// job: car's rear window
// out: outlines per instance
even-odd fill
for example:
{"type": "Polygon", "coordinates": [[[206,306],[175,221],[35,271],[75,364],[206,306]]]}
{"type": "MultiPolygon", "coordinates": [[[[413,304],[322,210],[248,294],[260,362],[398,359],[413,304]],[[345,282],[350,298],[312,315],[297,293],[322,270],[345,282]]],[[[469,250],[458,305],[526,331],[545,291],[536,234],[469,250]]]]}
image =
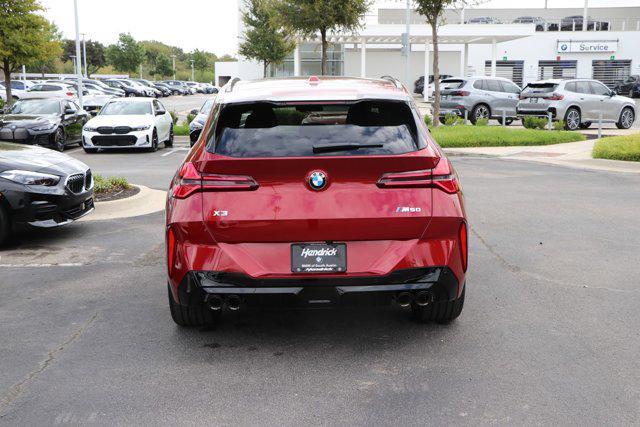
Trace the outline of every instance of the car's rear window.
{"type": "Polygon", "coordinates": [[[460,88],[464,86],[465,82],[464,80],[456,79],[446,79],[441,82],[441,90],[459,89],[460,88]]]}
{"type": "Polygon", "coordinates": [[[300,103],[278,104],[265,103],[233,104],[222,107],[213,138],[209,141],[208,150],[222,155],[234,157],[288,157],[401,154],[416,151],[419,147],[415,117],[409,105],[403,102],[385,101],[362,101],[348,104],[338,103],[300,103]]]}
{"type": "Polygon", "coordinates": [[[522,92],[523,95],[527,94],[531,94],[546,93],[553,92],[558,86],[557,84],[549,83],[531,83],[525,87],[522,92]]]}

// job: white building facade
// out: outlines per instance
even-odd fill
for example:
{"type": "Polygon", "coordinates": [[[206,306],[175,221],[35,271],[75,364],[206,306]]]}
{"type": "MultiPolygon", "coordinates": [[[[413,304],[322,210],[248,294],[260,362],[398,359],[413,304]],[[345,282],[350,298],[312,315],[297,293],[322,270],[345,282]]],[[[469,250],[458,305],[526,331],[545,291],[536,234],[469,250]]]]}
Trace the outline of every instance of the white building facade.
{"type": "MultiPolygon", "coordinates": [[[[495,75],[509,78],[522,87],[533,80],[552,78],[595,78],[611,86],[631,75],[640,73],[640,7],[613,7],[584,9],[566,8],[540,9],[484,9],[448,10],[439,31],[440,73],[451,75],[495,75]]],[[[410,18],[410,33],[411,54],[408,62],[402,48],[403,35],[406,31],[405,11],[401,9],[380,9],[365,17],[363,28],[355,34],[340,33],[330,34],[329,74],[367,77],[394,76],[412,88],[414,80],[424,75],[432,75],[433,51],[430,28],[425,23],[424,18],[414,12],[410,18]]],[[[320,50],[317,38],[299,41],[295,52],[281,64],[270,67],[269,77],[320,75],[320,50]]],[[[253,79],[262,77],[262,65],[241,57],[231,75],[215,72],[219,83],[229,78],[253,79]]],[[[242,38],[243,29],[240,21],[239,32],[242,38]]]]}

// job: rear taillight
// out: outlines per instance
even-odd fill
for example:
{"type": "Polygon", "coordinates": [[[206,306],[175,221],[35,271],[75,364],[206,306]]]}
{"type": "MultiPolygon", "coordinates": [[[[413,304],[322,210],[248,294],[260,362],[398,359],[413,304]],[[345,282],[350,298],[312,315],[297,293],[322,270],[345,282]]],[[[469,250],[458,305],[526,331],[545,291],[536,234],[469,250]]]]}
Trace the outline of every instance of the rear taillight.
{"type": "Polygon", "coordinates": [[[562,94],[554,93],[552,95],[548,97],[545,97],[542,99],[554,101],[559,101],[564,99],[564,97],[562,94]]]}
{"type": "Polygon", "coordinates": [[[467,269],[468,259],[468,235],[467,224],[463,221],[460,226],[459,231],[459,236],[460,252],[462,267],[465,273],[467,269]]]}
{"type": "Polygon", "coordinates": [[[460,97],[469,96],[470,94],[470,92],[466,91],[455,91],[450,93],[451,96],[462,96],[460,97]]]}
{"type": "Polygon", "coordinates": [[[448,160],[443,158],[438,163],[434,169],[395,173],[386,173],[377,181],[377,186],[381,188],[428,188],[430,187],[437,188],[449,194],[456,194],[460,189],[456,175],[448,160]]]}
{"type": "Polygon", "coordinates": [[[208,191],[250,191],[258,189],[258,183],[250,176],[236,175],[210,174],[202,174],[198,172],[193,163],[187,162],[181,168],[175,180],[171,194],[173,198],[180,199],[184,199],[197,192],[208,191]]]}
{"type": "Polygon", "coordinates": [[[174,259],[175,247],[175,238],[173,230],[169,227],[167,234],[166,242],[167,256],[167,265],[170,274],[172,272],[174,259]]]}

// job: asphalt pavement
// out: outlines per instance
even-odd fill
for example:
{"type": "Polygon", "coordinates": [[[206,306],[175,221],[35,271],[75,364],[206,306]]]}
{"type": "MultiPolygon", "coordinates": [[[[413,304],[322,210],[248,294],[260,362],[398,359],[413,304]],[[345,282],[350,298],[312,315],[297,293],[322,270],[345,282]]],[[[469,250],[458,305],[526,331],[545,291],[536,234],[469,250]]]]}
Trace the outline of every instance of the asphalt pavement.
{"type": "MultiPolygon", "coordinates": [[[[579,170],[550,165],[492,158],[452,157],[462,179],[471,228],[467,301],[461,317],[450,325],[416,325],[400,309],[252,312],[228,315],[216,330],[182,329],[172,323],[167,305],[163,252],[163,213],[121,220],[80,222],[61,229],[19,235],[0,255],[0,425],[104,424],[371,425],[532,425],[634,425],[640,418],[640,328],[639,247],[640,176],[579,170]]],[[[87,155],[77,149],[70,153],[91,165],[97,173],[123,172],[134,182],[165,189],[184,153],[161,149],[158,153],[87,155]]]]}

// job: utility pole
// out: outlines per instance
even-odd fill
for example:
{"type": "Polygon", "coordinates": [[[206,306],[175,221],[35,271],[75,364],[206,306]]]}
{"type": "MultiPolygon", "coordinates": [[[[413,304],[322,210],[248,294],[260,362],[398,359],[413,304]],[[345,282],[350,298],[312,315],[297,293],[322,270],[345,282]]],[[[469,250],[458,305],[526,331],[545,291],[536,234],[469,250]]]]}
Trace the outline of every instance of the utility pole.
{"type": "Polygon", "coordinates": [[[173,71],[173,80],[176,80],[176,67],[175,63],[176,55],[174,54],[172,54],[172,59],[173,67],[172,65],[173,71]]]}
{"type": "Polygon", "coordinates": [[[195,81],[194,66],[194,60],[192,59],[189,61],[191,62],[191,66],[192,76],[191,81],[195,81]]]}
{"type": "Polygon", "coordinates": [[[79,59],[81,58],[80,37],[79,27],[78,6],[77,0],[74,0],[75,27],[75,33],[76,41],[75,39],[76,61],[75,60],[76,65],[75,69],[77,78],[77,93],[79,102],[79,106],[83,109],[83,91],[82,78],[81,67],[79,59]]]}
{"type": "Polygon", "coordinates": [[[84,76],[87,78],[89,77],[87,71],[87,61],[86,46],[85,33],[82,33],[83,51],[84,72],[84,76]]]}
{"type": "Polygon", "coordinates": [[[582,31],[587,31],[588,29],[588,0],[585,0],[584,5],[583,18],[582,27],[582,31]]]}
{"type": "MultiPolygon", "coordinates": [[[[405,28],[406,38],[406,48],[405,55],[406,53],[405,62],[405,83],[409,88],[410,84],[411,53],[410,27],[411,11],[411,0],[406,0],[406,24],[405,28]]],[[[425,82],[428,82],[428,76],[425,76],[425,82]]],[[[425,83],[425,87],[426,87],[428,83],[425,83]]],[[[428,46],[428,44],[425,45],[428,46]]]]}
{"type": "Polygon", "coordinates": [[[139,68],[139,74],[141,80],[143,77],[143,70],[142,63],[140,63],[139,68]]]}

